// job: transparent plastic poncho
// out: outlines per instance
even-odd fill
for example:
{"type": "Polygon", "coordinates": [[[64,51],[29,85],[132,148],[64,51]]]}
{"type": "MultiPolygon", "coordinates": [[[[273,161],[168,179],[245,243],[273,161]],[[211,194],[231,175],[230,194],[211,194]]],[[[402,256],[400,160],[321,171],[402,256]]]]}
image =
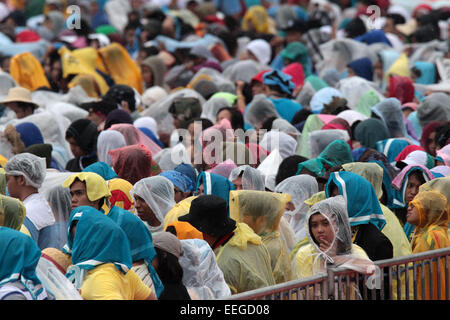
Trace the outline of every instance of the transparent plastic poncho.
{"type": "Polygon", "coordinates": [[[253,99],[248,106],[244,114],[244,120],[254,128],[261,128],[264,122],[271,117],[280,118],[280,116],[276,110],[275,106],[271,101],[267,99],[265,95],[261,94],[253,96],[253,99]]]}
{"type": "Polygon", "coordinates": [[[309,142],[310,146],[311,158],[317,158],[320,154],[329,144],[336,140],[342,140],[346,142],[350,140],[349,134],[346,130],[334,129],[329,129],[325,130],[315,130],[309,134],[309,142]]]}
{"type": "Polygon", "coordinates": [[[228,180],[233,181],[240,177],[241,177],[242,181],[242,188],[245,190],[255,190],[264,191],[265,189],[264,182],[264,178],[260,171],[248,165],[242,165],[232,170],[230,174],[228,180]]]}
{"type": "Polygon", "coordinates": [[[33,154],[27,153],[22,153],[16,155],[10,159],[6,164],[4,170],[7,175],[18,176],[22,176],[26,179],[26,184],[33,187],[38,188],[42,185],[46,174],[46,160],[33,154]]]}
{"type": "Polygon", "coordinates": [[[109,156],[109,151],[121,148],[126,146],[127,144],[124,137],[121,132],[114,130],[107,130],[100,132],[97,141],[97,151],[98,161],[106,163],[112,167],[112,158],[110,154],[109,156]]]}

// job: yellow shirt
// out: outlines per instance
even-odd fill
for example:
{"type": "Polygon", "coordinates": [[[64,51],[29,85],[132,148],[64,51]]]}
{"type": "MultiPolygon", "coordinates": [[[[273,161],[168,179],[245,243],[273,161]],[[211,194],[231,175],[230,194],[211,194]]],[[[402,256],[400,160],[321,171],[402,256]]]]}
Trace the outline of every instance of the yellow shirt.
{"type": "Polygon", "coordinates": [[[151,289],[145,285],[133,270],[129,270],[125,275],[120,271],[112,263],[108,263],[99,266],[88,272],[81,287],[81,295],[84,300],[145,300],[151,295],[151,289]]]}

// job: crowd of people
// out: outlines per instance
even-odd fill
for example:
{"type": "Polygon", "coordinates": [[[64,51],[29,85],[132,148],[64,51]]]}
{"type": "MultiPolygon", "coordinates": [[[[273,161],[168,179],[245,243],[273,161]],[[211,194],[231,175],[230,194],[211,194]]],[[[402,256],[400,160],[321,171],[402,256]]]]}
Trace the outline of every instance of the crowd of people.
{"type": "MultiPolygon", "coordinates": [[[[213,300],[326,272],[328,264],[345,267],[367,276],[374,274],[376,261],[401,257],[450,246],[450,6],[443,1],[353,0],[1,0],[0,13],[0,300],[213,300]]],[[[423,299],[445,298],[446,268],[443,260],[426,267],[425,278],[412,276],[384,280],[385,297],[396,299],[400,285],[404,300],[406,288],[426,291],[423,299]]],[[[351,299],[361,299],[364,283],[351,286],[351,299]]]]}

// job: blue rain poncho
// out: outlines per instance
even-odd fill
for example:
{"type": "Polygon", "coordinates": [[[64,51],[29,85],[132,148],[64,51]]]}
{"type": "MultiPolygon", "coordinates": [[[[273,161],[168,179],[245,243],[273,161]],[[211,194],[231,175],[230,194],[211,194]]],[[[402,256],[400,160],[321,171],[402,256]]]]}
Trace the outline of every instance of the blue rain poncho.
{"type": "Polygon", "coordinates": [[[107,181],[115,178],[119,178],[117,174],[114,171],[108,164],[104,162],[98,161],[88,166],[81,171],[84,172],[92,172],[96,173],[102,177],[107,181]]]}
{"type": "Polygon", "coordinates": [[[224,177],[220,175],[212,173],[206,172],[201,172],[198,177],[197,184],[197,190],[202,183],[204,187],[204,195],[214,195],[218,196],[222,198],[226,201],[228,206],[229,200],[229,195],[230,191],[235,189],[234,185],[231,181],[224,177]]]}

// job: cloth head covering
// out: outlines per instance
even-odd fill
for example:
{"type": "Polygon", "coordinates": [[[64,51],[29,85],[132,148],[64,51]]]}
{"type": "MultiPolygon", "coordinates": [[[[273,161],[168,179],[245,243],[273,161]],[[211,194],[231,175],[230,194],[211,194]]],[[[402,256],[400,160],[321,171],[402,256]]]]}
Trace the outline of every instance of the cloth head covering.
{"type": "Polygon", "coordinates": [[[321,112],[324,107],[324,105],[329,104],[333,99],[333,97],[338,97],[342,98],[344,97],[342,93],[336,89],[331,87],[327,87],[319,90],[314,94],[310,102],[310,106],[312,111],[317,114],[317,113],[321,113],[321,112]]]}
{"type": "Polygon", "coordinates": [[[77,179],[83,182],[85,182],[86,186],[86,191],[89,201],[95,201],[105,197],[107,198],[111,197],[111,193],[106,182],[99,174],[92,172],[82,172],[70,175],[63,183],[62,186],[65,188],[69,188],[75,181],[77,179]]]}
{"type": "Polygon", "coordinates": [[[355,173],[361,176],[370,182],[374,189],[378,199],[382,198],[383,192],[383,170],[381,166],[376,163],[353,162],[349,163],[343,165],[342,168],[346,171],[355,173]]]}
{"type": "Polygon", "coordinates": [[[109,200],[111,206],[115,206],[127,210],[132,211],[134,208],[133,198],[131,197],[130,192],[133,186],[132,184],[125,180],[120,178],[114,178],[107,181],[108,187],[111,193],[111,196],[109,200]]]}
{"type": "MultiPolygon", "coordinates": [[[[374,160],[374,159],[367,162],[376,164],[381,167],[383,172],[382,179],[382,190],[385,197],[385,205],[389,208],[393,207],[394,195],[394,191],[392,185],[392,179],[387,168],[381,160],[374,160]]],[[[377,172],[374,168],[372,172],[372,167],[368,167],[369,171],[376,174],[377,172]]],[[[375,185],[373,185],[375,190],[378,196],[378,187],[375,185]]],[[[352,169],[359,171],[360,167],[353,167],[352,169]]],[[[362,175],[364,178],[365,170],[363,170],[362,175]]],[[[352,170],[347,170],[345,166],[343,166],[344,170],[350,171],[352,170]]],[[[369,179],[365,178],[370,182],[372,183],[369,179]]],[[[362,169],[365,169],[364,166],[362,169]]],[[[354,172],[357,173],[359,172],[354,172]]],[[[378,179],[373,179],[376,180],[378,179]]]]}
{"type": "Polygon", "coordinates": [[[340,140],[343,141],[348,142],[350,139],[348,132],[344,130],[334,129],[327,130],[320,130],[314,131],[310,133],[310,140],[311,158],[315,158],[319,156],[325,149],[328,145],[334,141],[340,140]]]}
{"type": "Polygon", "coordinates": [[[370,182],[361,176],[352,172],[340,171],[342,172],[332,172],[329,177],[325,190],[328,199],[331,195],[331,186],[333,182],[337,187],[340,195],[344,196],[347,203],[347,207],[350,225],[353,226],[371,223],[381,231],[386,223],[385,218],[380,206],[376,192],[370,182]]]}
{"type": "Polygon", "coordinates": [[[384,74],[387,81],[391,75],[396,75],[410,77],[410,70],[409,66],[408,57],[405,53],[402,53],[394,62],[386,72],[387,73],[384,74]]]}
{"type": "Polygon", "coordinates": [[[155,55],[147,58],[141,64],[150,68],[152,72],[152,79],[153,81],[152,86],[156,86],[163,87],[164,85],[164,78],[166,71],[167,68],[164,62],[159,56],[155,55]]]}
{"type": "Polygon", "coordinates": [[[47,294],[36,274],[36,268],[41,256],[41,251],[31,237],[26,235],[21,232],[2,226],[0,229],[0,257],[2,262],[0,265],[0,286],[10,282],[18,281],[25,286],[35,300],[41,300],[46,298],[47,294]]]}
{"type": "Polygon", "coordinates": [[[30,153],[22,153],[16,155],[9,159],[4,168],[6,174],[9,175],[16,176],[20,175],[24,177],[27,185],[37,188],[40,188],[45,178],[46,174],[46,162],[45,158],[41,158],[30,153]]]}
{"type": "Polygon", "coordinates": [[[425,98],[419,105],[417,111],[417,117],[422,128],[426,126],[429,122],[438,121],[444,122],[450,120],[450,97],[446,93],[440,92],[435,92],[425,97],[425,98]]]}
{"type": "Polygon", "coordinates": [[[429,145],[428,139],[431,134],[436,131],[436,130],[439,126],[443,125],[443,123],[439,121],[434,121],[429,123],[425,126],[423,128],[422,134],[420,140],[420,144],[424,149],[427,153],[431,153],[431,151],[429,148],[428,143],[429,145]]]}
{"type": "Polygon", "coordinates": [[[312,114],[307,117],[304,127],[302,131],[301,142],[301,146],[300,155],[307,158],[311,158],[310,147],[310,134],[312,131],[319,130],[327,123],[328,123],[338,117],[332,115],[316,114],[312,114]]]}
{"type": "Polygon", "coordinates": [[[397,156],[395,159],[395,161],[401,161],[405,159],[411,152],[418,150],[424,151],[423,147],[416,145],[412,144],[414,145],[409,145],[404,148],[397,156]]]}
{"type": "Polygon", "coordinates": [[[189,178],[191,183],[190,185],[189,183],[189,190],[193,192],[196,188],[197,177],[197,173],[195,169],[192,165],[185,163],[181,163],[174,168],[174,170],[179,172],[183,174],[189,178]]]}
{"type": "Polygon", "coordinates": [[[183,249],[180,241],[176,236],[169,232],[160,232],[155,235],[153,240],[155,248],[158,248],[169,253],[173,255],[177,258],[179,259],[183,253],[183,249]]]}
{"type": "Polygon", "coordinates": [[[298,88],[304,84],[305,80],[305,73],[303,65],[297,62],[293,62],[283,68],[282,71],[283,73],[291,76],[292,77],[291,81],[296,85],[296,88],[298,88]]]}
{"type": "Polygon", "coordinates": [[[411,204],[418,209],[419,217],[419,221],[418,226],[419,231],[426,231],[431,225],[435,225],[440,226],[447,228],[449,220],[449,214],[448,210],[449,206],[447,200],[445,196],[439,192],[434,190],[426,191],[419,192],[411,202],[411,204]]]}
{"type": "Polygon", "coordinates": [[[162,176],[154,176],[152,177],[144,178],[135,183],[130,192],[131,196],[135,199],[135,195],[141,197],[147,204],[153,212],[158,220],[163,224],[165,215],[176,205],[174,198],[174,185],[170,180],[162,176]]]}
{"type": "Polygon", "coordinates": [[[278,149],[283,160],[287,157],[295,154],[297,147],[297,141],[293,137],[286,133],[281,131],[273,131],[271,130],[264,134],[262,139],[259,144],[261,146],[270,152],[275,149],[278,149]]]}
{"type": "Polygon", "coordinates": [[[95,151],[96,151],[98,132],[97,125],[92,121],[88,119],[78,119],[71,123],[66,132],[66,137],[69,135],[74,138],[77,143],[84,152],[88,155],[95,151]]]}
{"type": "Polygon", "coordinates": [[[132,258],[129,241],[125,233],[119,225],[101,212],[89,206],[80,206],[73,209],[69,218],[67,244],[63,247],[63,252],[70,254],[72,259],[72,265],[67,271],[66,277],[73,281],[76,288],[81,288],[82,279],[79,279],[79,274],[91,270],[100,265],[106,263],[113,263],[116,268],[124,274],[126,274],[132,266],[132,258]],[[75,236],[71,233],[73,225],[77,220],[75,236]]]}
{"type": "Polygon", "coordinates": [[[394,204],[399,207],[406,207],[409,205],[405,201],[405,193],[408,182],[409,175],[414,171],[419,171],[421,172],[425,182],[434,179],[434,177],[430,170],[424,166],[416,164],[417,165],[409,165],[403,168],[399,174],[393,179],[392,184],[394,191],[394,204]]]}
{"type": "Polygon", "coordinates": [[[228,212],[228,206],[226,202],[223,198],[211,194],[209,195],[201,195],[193,200],[189,209],[189,213],[178,218],[179,221],[189,222],[193,226],[201,232],[217,238],[232,232],[236,227],[236,221],[230,218],[228,212]],[[212,211],[215,214],[211,214],[212,211]]]}
{"type": "Polygon", "coordinates": [[[118,176],[107,163],[98,161],[90,165],[82,170],[82,172],[92,172],[96,173],[102,177],[106,181],[110,180],[114,178],[118,178],[118,176]]]}
{"type": "Polygon", "coordinates": [[[243,222],[246,215],[254,221],[260,217],[264,217],[264,223],[259,230],[254,230],[255,234],[262,235],[267,234],[279,230],[279,224],[287,203],[291,200],[291,196],[288,194],[263,191],[246,190],[230,191],[230,217],[237,222],[243,222]]]}
{"type": "Polygon", "coordinates": [[[270,60],[271,60],[272,52],[270,45],[268,42],[262,39],[257,39],[250,41],[247,45],[247,50],[251,52],[258,60],[261,64],[265,65],[269,64],[270,60]]]}
{"type": "Polygon", "coordinates": [[[342,164],[353,162],[353,157],[349,144],[342,140],[336,140],[327,145],[327,147],[319,154],[319,158],[324,159],[331,167],[337,166],[344,165],[342,164]]]}
{"type": "Polygon", "coordinates": [[[291,95],[296,86],[292,81],[292,77],[291,76],[280,71],[275,69],[276,70],[269,71],[263,74],[263,83],[269,86],[278,86],[279,90],[283,93],[290,95],[291,95]]]}
{"type": "Polygon", "coordinates": [[[233,169],[229,175],[228,180],[233,181],[240,177],[241,177],[242,181],[242,190],[254,190],[265,191],[265,186],[264,179],[260,172],[256,169],[248,165],[243,165],[233,169]]]}
{"type": "Polygon", "coordinates": [[[318,192],[318,185],[316,179],[309,175],[301,174],[287,178],[278,184],[275,189],[275,192],[288,194],[292,197],[290,201],[294,204],[295,209],[291,211],[286,209],[284,212],[284,216],[292,227],[292,228],[295,233],[297,241],[303,240],[306,236],[305,224],[306,220],[306,215],[309,208],[307,204],[304,201],[310,198],[314,194],[318,192]]]}
{"type": "Polygon", "coordinates": [[[20,229],[24,221],[26,215],[26,211],[25,207],[23,203],[17,199],[4,195],[0,195],[0,226],[6,227],[20,231],[20,229]]]}
{"type": "Polygon", "coordinates": [[[133,124],[133,121],[130,114],[126,111],[122,109],[115,109],[111,111],[107,115],[104,126],[104,130],[105,130],[109,129],[112,125],[117,124],[133,124]]]}
{"type": "Polygon", "coordinates": [[[196,191],[200,185],[203,184],[204,190],[204,195],[214,195],[219,197],[225,200],[228,206],[229,200],[229,195],[230,191],[235,189],[235,187],[231,181],[224,177],[220,175],[213,173],[206,172],[203,171],[198,175],[196,191]]]}
{"type": "Polygon", "coordinates": [[[187,288],[189,290],[194,290],[200,300],[219,299],[232,295],[230,289],[226,283],[222,272],[217,263],[214,252],[206,241],[199,239],[186,239],[181,241],[183,252],[183,254],[178,261],[183,268],[183,283],[187,288]]]}
{"type": "Polygon", "coordinates": [[[121,229],[125,232],[129,242],[131,253],[131,257],[133,262],[144,260],[152,279],[154,286],[155,284],[156,293],[158,297],[163,291],[164,287],[156,271],[152,266],[152,262],[156,255],[153,242],[152,235],[143,222],[139,217],[124,209],[114,208],[106,215],[119,225],[121,229]]]}
{"type": "Polygon", "coordinates": [[[371,261],[355,257],[352,253],[352,245],[351,218],[349,219],[350,214],[347,213],[347,207],[345,198],[341,195],[329,198],[315,203],[308,212],[306,219],[306,229],[308,240],[314,247],[317,255],[313,262],[313,269],[314,273],[324,272],[325,264],[328,261],[338,266],[352,269],[362,273],[369,273],[373,268],[371,261]],[[310,222],[311,217],[316,214],[320,214],[328,219],[329,223],[332,227],[334,235],[333,241],[330,246],[326,251],[322,251],[318,240],[312,235],[310,222]],[[324,260],[324,265],[317,265],[317,259],[322,256],[324,260]]]}
{"type": "Polygon", "coordinates": [[[363,121],[357,125],[354,131],[354,139],[358,141],[365,147],[373,149],[376,149],[376,142],[378,141],[387,139],[391,137],[391,135],[388,129],[385,124],[382,120],[373,118],[368,119],[363,121]]]}
{"type": "Polygon", "coordinates": [[[17,124],[15,127],[17,131],[20,135],[20,137],[26,147],[28,147],[35,144],[40,144],[44,143],[44,140],[42,134],[40,130],[34,123],[28,122],[22,122],[24,123],[17,124]]]}
{"type": "Polygon", "coordinates": [[[159,168],[153,168],[152,160],[152,154],[144,144],[136,144],[108,151],[112,158],[113,168],[119,177],[128,181],[133,185],[138,181],[144,178],[159,174],[159,168]]]}
{"type": "Polygon", "coordinates": [[[401,108],[401,104],[399,100],[395,98],[387,98],[376,105],[371,109],[379,118],[383,120],[390,133],[391,137],[406,137],[407,135],[406,129],[403,118],[403,114],[401,108]]]}
{"type": "Polygon", "coordinates": [[[353,70],[357,76],[361,77],[369,81],[373,81],[373,71],[372,62],[369,58],[365,57],[361,58],[351,61],[347,66],[353,70]]]}
{"type": "Polygon", "coordinates": [[[228,159],[223,162],[215,166],[214,168],[207,170],[207,172],[218,174],[228,179],[228,178],[230,174],[237,166],[232,159],[228,159]]]}
{"type": "Polygon", "coordinates": [[[165,177],[170,180],[173,184],[175,186],[183,193],[191,191],[190,190],[190,186],[191,182],[188,180],[191,179],[184,174],[178,171],[172,170],[167,170],[169,171],[164,171],[158,175],[165,177]]]}
{"type": "Polygon", "coordinates": [[[402,76],[391,76],[389,79],[389,97],[395,97],[400,101],[402,105],[406,103],[414,101],[414,86],[410,78],[402,76]]]}
{"type": "Polygon", "coordinates": [[[382,141],[377,141],[376,144],[377,151],[382,152],[387,158],[390,163],[395,163],[395,161],[396,157],[408,146],[412,144],[408,141],[408,140],[400,138],[389,138],[391,139],[380,140],[382,141]]]}
{"type": "Polygon", "coordinates": [[[115,124],[111,126],[109,130],[114,130],[120,132],[123,136],[128,147],[129,146],[139,144],[143,145],[150,151],[152,155],[156,155],[162,149],[148,137],[140,130],[131,124],[123,123],[121,124],[115,124]]]}
{"type": "Polygon", "coordinates": [[[112,159],[110,155],[109,156],[109,151],[121,148],[126,146],[127,144],[123,135],[119,131],[113,130],[103,130],[99,135],[97,141],[97,150],[98,160],[106,163],[110,166],[112,166],[112,159]]]}

